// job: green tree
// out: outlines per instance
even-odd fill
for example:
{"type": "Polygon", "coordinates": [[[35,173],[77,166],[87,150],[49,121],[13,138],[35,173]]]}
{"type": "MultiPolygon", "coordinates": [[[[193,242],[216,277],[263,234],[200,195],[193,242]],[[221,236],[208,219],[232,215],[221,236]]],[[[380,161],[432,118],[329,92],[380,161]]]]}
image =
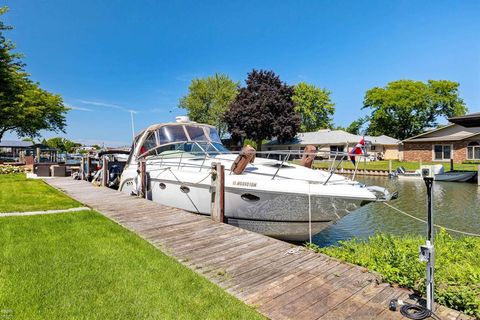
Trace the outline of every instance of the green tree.
{"type": "Polygon", "coordinates": [[[366,92],[364,100],[364,108],[371,109],[370,122],[366,132],[373,135],[379,135],[383,134],[391,136],[401,140],[422,133],[427,129],[437,126],[437,119],[442,116],[449,117],[466,114],[467,109],[458,92],[459,83],[446,80],[430,80],[426,83],[420,81],[406,80],[400,80],[388,83],[386,87],[382,88],[376,87],[371,89],[366,92]]]}
{"type": "Polygon", "coordinates": [[[36,144],[35,140],[34,139],[30,137],[25,137],[27,138],[23,138],[22,141],[29,142],[33,143],[31,144],[36,144]]]}
{"type": "Polygon", "coordinates": [[[72,141],[65,138],[59,137],[55,137],[49,139],[45,141],[45,144],[51,148],[55,148],[61,150],[62,152],[66,152],[71,153],[76,149],[74,148],[81,146],[81,144],[80,143],[76,143],[72,141]]]}
{"type": "MultiPolygon", "coordinates": [[[[11,51],[15,49],[15,45],[5,37],[4,32],[12,29],[0,21],[0,140],[7,131],[13,131],[22,137],[34,137],[38,136],[40,130],[63,131],[65,127],[65,115],[68,110],[64,105],[61,97],[50,93],[40,88],[38,83],[31,81],[28,74],[24,70],[24,65],[21,61],[22,56],[11,51]]],[[[8,8],[4,7],[0,9],[0,16],[7,12],[8,8]]]]}
{"type": "Polygon", "coordinates": [[[225,112],[231,102],[233,102],[238,92],[239,83],[236,83],[225,74],[217,74],[204,78],[193,79],[190,85],[188,94],[181,98],[179,103],[179,107],[187,110],[189,118],[194,121],[208,124],[216,126],[219,132],[220,138],[226,133],[226,125],[223,120],[225,112]]]}
{"type": "Polygon", "coordinates": [[[302,121],[300,132],[316,131],[322,128],[329,128],[332,124],[332,117],[335,111],[335,105],[331,100],[330,96],[331,92],[326,89],[319,88],[301,81],[294,88],[294,93],[292,99],[295,105],[295,111],[301,115],[302,121]]]}
{"type": "Polygon", "coordinates": [[[284,83],[280,79],[273,71],[258,70],[254,70],[248,74],[246,82],[246,87],[241,88],[234,102],[230,105],[228,110],[225,114],[225,121],[232,136],[235,140],[248,138],[256,141],[257,150],[261,148],[262,140],[276,137],[281,142],[288,141],[294,138],[300,126],[301,122],[300,116],[294,111],[294,104],[292,100],[293,92],[293,87],[284,83]]]}
{"type": "Polygon", "coordinates": [[[369,119],[368,117],[362,117],[358,119],[351,122],[349,126],[343,129],[344,130],[349,133],[357,135],[360,135],[364,133],[364,132],[362,129],[362,128],[369,119]]]}

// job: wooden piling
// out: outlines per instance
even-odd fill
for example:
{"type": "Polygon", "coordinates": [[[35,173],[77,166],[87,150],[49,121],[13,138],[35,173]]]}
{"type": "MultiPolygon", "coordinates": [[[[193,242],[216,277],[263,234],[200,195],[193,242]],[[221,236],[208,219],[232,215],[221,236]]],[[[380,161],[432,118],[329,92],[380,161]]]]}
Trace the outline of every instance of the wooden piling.
{"type": "Polygon", "coordinates": [[[79,172],[80,176],[80,180],[84,180],[84,169],[85,171],[84,164],[84,158],[82,157],[80,161],[80,168],[79,172]]]}
{"type": "Polygon", "coordinates": [[[389,160],[389,174],[393,173],[392,172],[392,160],[389,160]]]}
{"type": "Polygon", "coordinates": [[[450,171],[454,171],[454,164],[453,159],[450,159],[450,171]]]}
{"type": "Polygon", "coordinates": [[[225,202],[224,204],[225,191],[225,167],[219,163],[212,163],[212,167],[211,190],[211,216],[212,220],[219,222],[225,222],[224,211],[225,202]]]}
{"type": "Polygon", "coordinates": [[[108,186],[108,158],[105,156],[103,156],[102,161],[102,186],[108,186]]]}
{"type": "Polygon", "coordinates": [[[91,174],[91,159],[89,153],[86,157],[86,162],[85,169],[86,167],[85,174],[85,180],[89,181],[88,180],[91,174]]]}
{"type": "Polygon", "coordinates": [[[147,184],[146,177],[146,161],[140,161],[139,165],[140,183],[140,196],[144,198],[148,197],[147,196],[147,192],[146,188],[147,184]]]}

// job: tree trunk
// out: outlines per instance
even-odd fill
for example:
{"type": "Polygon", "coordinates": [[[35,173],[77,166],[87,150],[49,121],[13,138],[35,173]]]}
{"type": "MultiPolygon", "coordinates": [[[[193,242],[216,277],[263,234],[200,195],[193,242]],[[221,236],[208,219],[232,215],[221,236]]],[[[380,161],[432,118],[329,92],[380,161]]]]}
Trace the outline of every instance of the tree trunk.
{"type": "MultiPolygon", "coordinates": [[[[260,152],[261,150],[262,143],[262,139],[258,140],[256,142],[256,151],[260,152]]],[[[259,154],[260,157],[262,157],[262,154],[259,154]]]]}
{"type": "Polygon", "coordinates": [[[6,131],[4,128],[2,129],[0,129],[0,143],[2,140],[3,136],[6,131]]]}

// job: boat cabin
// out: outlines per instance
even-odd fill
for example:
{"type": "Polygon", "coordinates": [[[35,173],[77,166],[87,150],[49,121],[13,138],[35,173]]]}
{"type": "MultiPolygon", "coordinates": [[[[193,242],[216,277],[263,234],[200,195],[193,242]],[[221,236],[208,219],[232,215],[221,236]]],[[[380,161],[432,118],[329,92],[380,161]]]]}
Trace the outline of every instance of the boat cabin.
{"type": "Polygon", "coordinates": [[[191,122],[187,123],[170,123],[153,125],[143,131],[136,137],[135,144],[135,153],[139,159],[151,156],[166,155],[181,155],[185,157],[186,153],[192,156],[205,154],[212,155],[230,152],[223,145],[215,127],[208,125],[191,122]]]}

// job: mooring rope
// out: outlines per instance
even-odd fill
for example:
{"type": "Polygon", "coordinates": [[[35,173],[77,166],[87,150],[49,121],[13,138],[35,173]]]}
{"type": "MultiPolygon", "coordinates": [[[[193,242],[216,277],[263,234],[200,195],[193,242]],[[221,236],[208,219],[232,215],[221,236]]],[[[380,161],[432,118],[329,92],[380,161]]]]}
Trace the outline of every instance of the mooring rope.
{"type": "MultiPolygon", "coordinates": [[[[471,232],[462,231],[446,227],[436,224],[434,224],[435,227],[442,228],[449,231],[465,235],[471,236],[480,237],[480,234],[470,233],[471,232]]],[[[397,211],[398,212],[403,214],[411,218],[424,223],[425,223],[426,225],[427,221],[409,214],[385,202],[383,202],[385,205],[397,211]]]]}

